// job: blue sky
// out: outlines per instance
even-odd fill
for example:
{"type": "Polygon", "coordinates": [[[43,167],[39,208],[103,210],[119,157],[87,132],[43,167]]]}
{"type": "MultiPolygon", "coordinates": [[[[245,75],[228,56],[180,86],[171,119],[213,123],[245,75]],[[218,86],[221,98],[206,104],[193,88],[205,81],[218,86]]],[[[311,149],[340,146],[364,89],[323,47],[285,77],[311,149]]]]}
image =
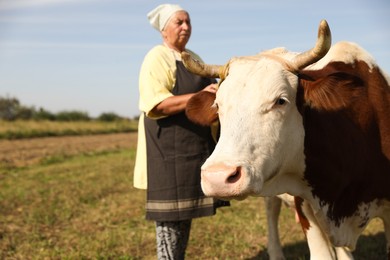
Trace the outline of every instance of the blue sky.
{"type": "MultiPolygon", "coordinates": [[[[160,34],[151,27],[146,18],[146,14],[156,6],[166,1],[144,0],[0,0],[0,96],[16,97],[25,105],[45,108],[53,112],[68,110],[78,110],[87,112],[92,116],[97,116],[103,112],[114,112],[122,116],[133,117],[139,114],[138,107],[138,73],[144,56],[151,47],[162,42],[160,34]]],[[[325,1],[309,0],[188,0],[169,2],[179,4],[190,12],[193,28],[192,37],[187,47],[198,53],[207,63],[224,64],[231,56],[251,55],[264,50],[276,47],[285,47],[290,50],[300,52],[312,47],[316,39],[318,25],[321,19],[326,19],[331,27],[334,42],[345,40],[356,42],[370,52],[385,71],[390,72],[390,0],[347,0],[341,1],[329,0],[325,1]]]]}

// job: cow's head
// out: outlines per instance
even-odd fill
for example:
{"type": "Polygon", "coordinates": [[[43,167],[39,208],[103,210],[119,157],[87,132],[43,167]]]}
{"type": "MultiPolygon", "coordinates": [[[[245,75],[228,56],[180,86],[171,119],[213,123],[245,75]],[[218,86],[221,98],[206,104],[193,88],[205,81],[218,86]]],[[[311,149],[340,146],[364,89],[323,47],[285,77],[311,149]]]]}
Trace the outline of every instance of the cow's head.
{"type": "Polygon", "coordinates": [[[289,52],[283,48],[279,48],[264,52],[254,56],[234,58],[225,66],[209,66],[195,61],[186,53],[182,54],[183,62],[189,70],[203,76],[214,77],[218,74],[221,79],[219,88],[214,101],[214,96],[207,94],[195,98],[208,100],[207,105],[200,112],[191,108],[187,112],[192,119],[202,124],[209,123],[219,117],[221,128],[219,141],[214,151],[202,167],[202,189],[206,195],[223,198],[238,198],[254,194],[266,196],[287,192],[274,184],[276,179],[289,178],[289,174],[304,171],[304,132],[302,118],[296,105],[298,78],[297,74],[300,70],[322,58],[330,48],[331,42],[331,34],[326,21],[322,21],[319,28],[318,39],[315,48],[300,54],[289,52]]]}

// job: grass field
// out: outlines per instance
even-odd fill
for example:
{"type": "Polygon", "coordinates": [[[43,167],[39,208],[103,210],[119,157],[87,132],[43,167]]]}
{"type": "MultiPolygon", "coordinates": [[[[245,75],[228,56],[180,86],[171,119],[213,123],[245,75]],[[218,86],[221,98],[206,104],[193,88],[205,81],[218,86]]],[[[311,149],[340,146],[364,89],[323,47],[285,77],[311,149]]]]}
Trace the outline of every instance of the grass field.
{"type": "MultiPolygon", "coordinates": [[[[41,154],[40,158],[25,164],[12,163],[18,153],[6,152],[13,155],[0,164],[0,259],[155,259],[154,223],[144,220],[145,191],[132,188],[132,171],[134,166],[136,133],[129,133],[117,139],[109,135],[101,135],[94,141],[83,142],[81,138],[74,138],[55,137],[30,140],[0,141],[0,147],[10,146],[25,152],[34,147],[41,143],[42,149],[48,149],[50,141],[64,144],[63,149],[53,149],[41,154]],[[92,146],[99,140],[99,148],[92,146]],[[18,141],[27,143],[14,145],[18,141]]],[[[266,226],[263,200],[259,198],[250,198],[243,201],[232,201],[231,207],[221,209],[216,216],[194,220],[186,259],[267,259],[266,248],[266,226]]],[[[287,259],[309,259],[308,250],[300,226],[294,221],[294,212],[283,206],[280,221],[280,233],[287,259]]],[[[382,223],[374,220],[360,239],[355,255],[356,259],[385,259],[385,242],[382,223]]],[[[38,154],[37,149],[31,149],[34,154],[38,154]]]]}
{"type": "Polygon", "coordinates": [[[35,120],[27,121],[23,120],[15,121],[4,121],[0,120],[0,139],[20,139],[40,137],[57,136],[84,135],[114,133],[132,132],[136,131],[138,122],[135,120],[120,120],[111,122],[95,121],[76,121],[72,122],[50,121],[33,121],[35,120]]]}

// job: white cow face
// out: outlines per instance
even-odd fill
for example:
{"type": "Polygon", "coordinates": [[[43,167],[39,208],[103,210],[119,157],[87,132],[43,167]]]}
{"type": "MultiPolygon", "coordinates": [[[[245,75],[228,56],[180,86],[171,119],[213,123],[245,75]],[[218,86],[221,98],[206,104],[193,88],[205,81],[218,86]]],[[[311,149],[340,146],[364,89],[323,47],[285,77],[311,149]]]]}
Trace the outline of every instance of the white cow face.
{"type": "Polygon", "coordinates": [[[206,195],[222,198],[243,198],[249,195],[256,195],[269,196],[286,192],[280,179],[296,172],[303,172],[304,164],[303,146],[304,134],[302,118],[297,109],[296,102],[296,96],[298,80],[297,76],[286,70],[281,62],[267,57],[255,56],[251,58],[233,59],[230,63],[228,76],[221,84],[217,94],[216,100],[221,128],[221,135],[215,150],[202,167],[202,189],[206,195]],[[281,185],[276,186],[272,184],[276,178],[281,185]]]}

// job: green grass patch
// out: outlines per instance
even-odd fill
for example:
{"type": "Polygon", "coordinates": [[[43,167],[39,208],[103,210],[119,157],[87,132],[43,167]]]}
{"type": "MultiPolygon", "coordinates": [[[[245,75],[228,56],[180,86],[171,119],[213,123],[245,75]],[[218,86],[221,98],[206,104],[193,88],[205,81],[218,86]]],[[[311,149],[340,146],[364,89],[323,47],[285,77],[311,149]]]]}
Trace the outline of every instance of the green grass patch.
{"type": "MultiPolygon", "coordinates": [[[[0,259],[156,259],[155,246],[155,223],[144,220],[145,191],[134,189],[131,185],[135,154],[134,148],[110,152],[85,154],[64,158],[53,159],[43,163],[22,168],[0,169],[0,259]]],[[[242,201],[232,201],[232,206],[220,209],[216,216],[194,220],[187,252],[187,259],[267,259],[266,251],[267,236],[263,198],[252,198],[242,201]]],[[[294,213],[291,209],[283,207],[281,212],[280,233],[287,259],[308,259],[308,249],[299,224],[295,223],[294,213]]],[[[380,221],[374,221],[359,242],[356,259],[386,259],[383,227],[380,221]]]]}
{"type": "Polygon", "coordinates": [[[135,152],[131,150],[116,151],[118,152],[76,156],[64,161],[54,162],[0,173],[0,258],[17,258],[24,259],[32,257],[36,259],[52,258],[59,259],[65,258],[72,259],[91,259],[117,257],[128,257],[135,254],[129,249],[134,248],[130,225],[134,225],[130,220],[134,215],[138,220],[135,225],[142,223],[145,227],[149,224],[143,220],[142,208],[143,192],[133,189],[131,185],[132,171],[135,152]],[[138,202],[139,209],[132,210],[133,202],[138,202]],[[136,199],[131,197],[136,194],[136,199]]]}
{"type": "Polygon", "coordinates": [[[137,125],[139,123],[135,120],[119,120],[111,122],[97,121],[78,121],[70,122],[48,121],[35,121],[31,120],[29,121],[20,120],[18,121],[0,121],[0,139],[18,139],[40,137],[76,135],[104,134],[109,133],[113,133],[132,132],[137,131],[137,125]]]}

